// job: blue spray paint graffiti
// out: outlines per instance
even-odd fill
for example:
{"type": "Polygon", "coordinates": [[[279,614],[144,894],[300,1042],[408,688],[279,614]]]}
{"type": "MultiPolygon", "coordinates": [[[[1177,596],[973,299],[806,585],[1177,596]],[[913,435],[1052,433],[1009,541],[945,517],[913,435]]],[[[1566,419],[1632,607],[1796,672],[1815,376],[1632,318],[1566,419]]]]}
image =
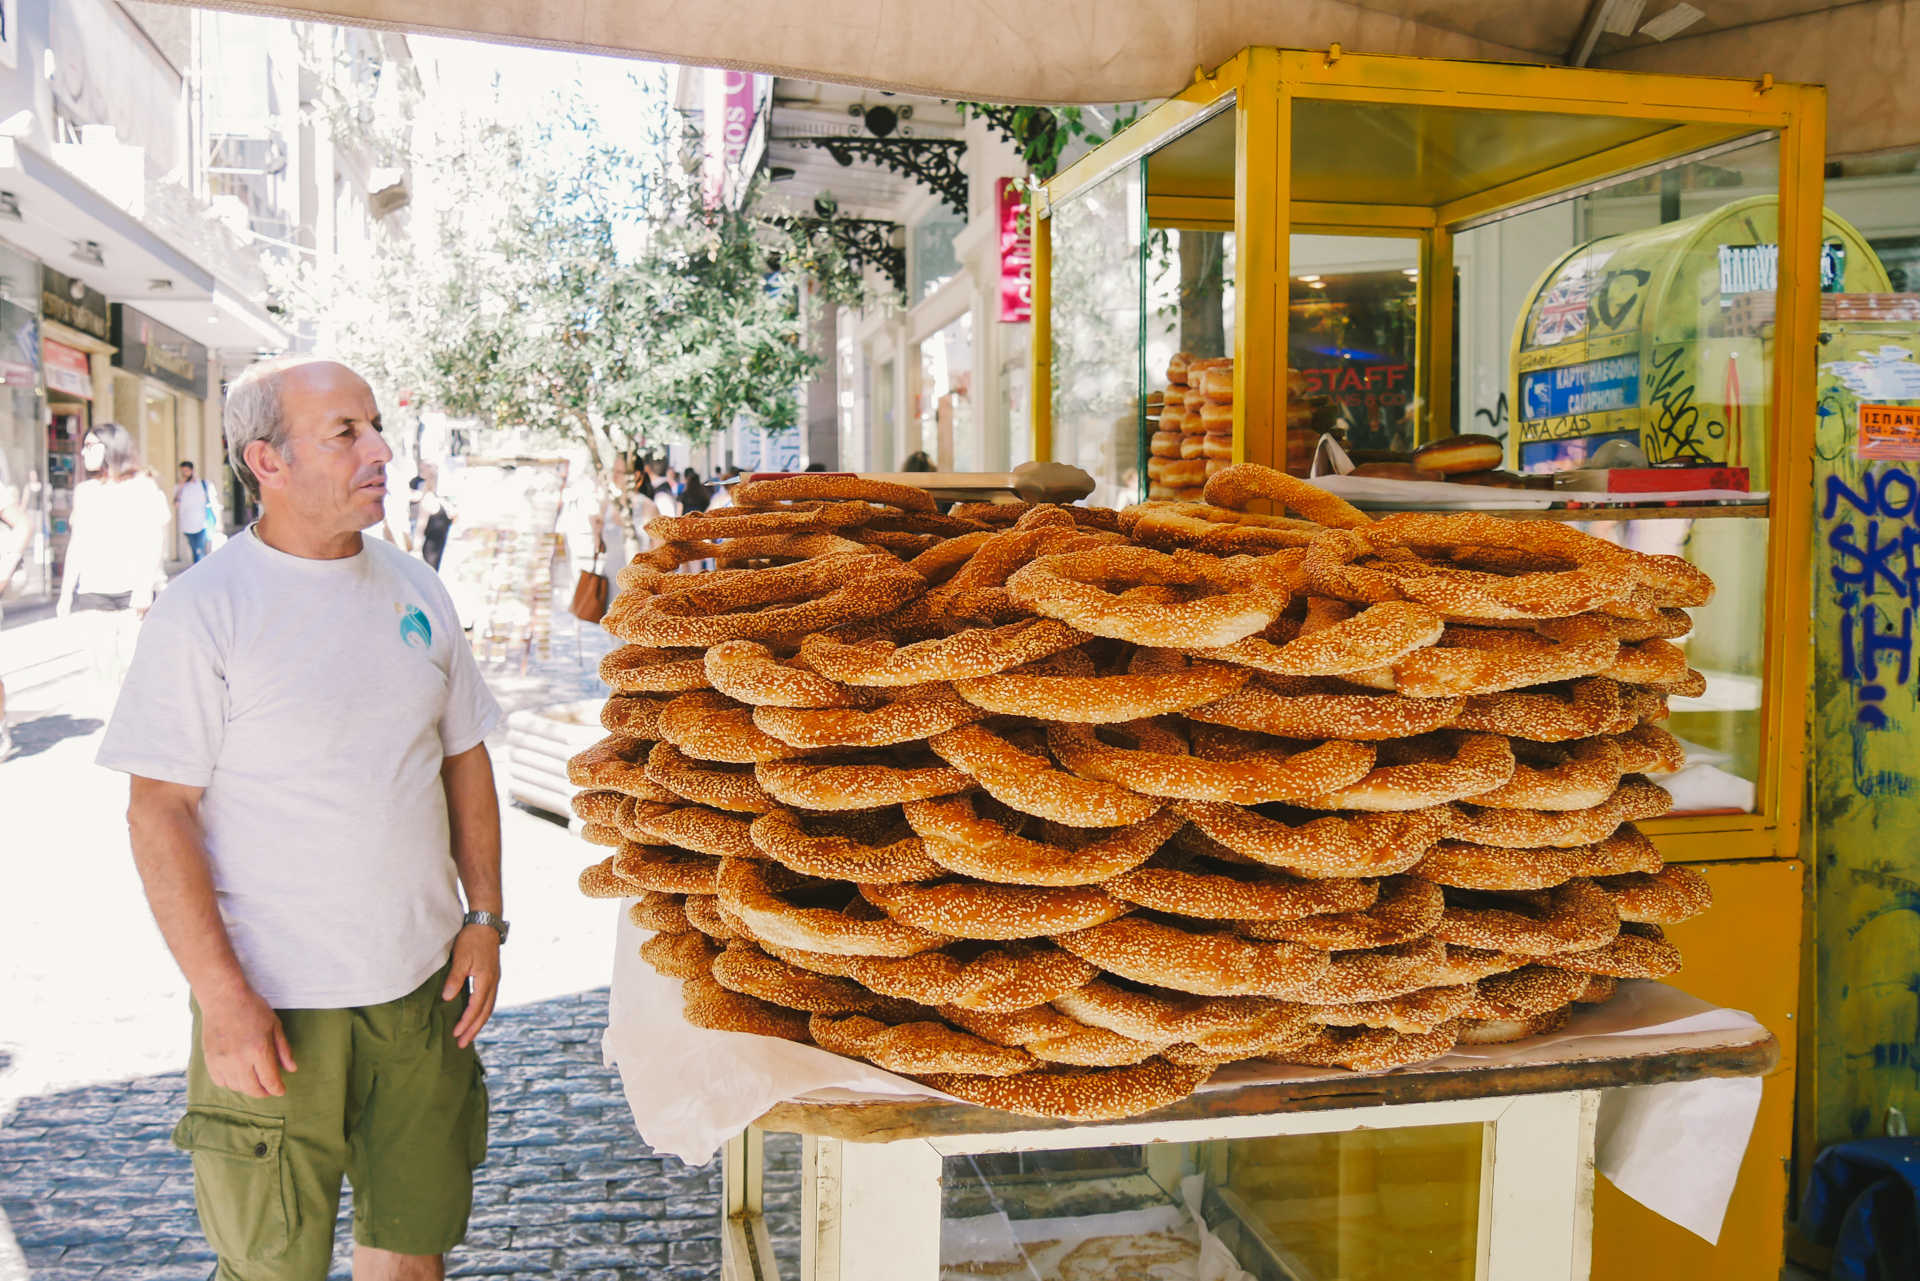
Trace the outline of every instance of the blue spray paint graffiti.
{"type": "Polygon", "coordinates": [[[1914,674],[1914,609],[1920,598],[1920,482],[1903,469],[1888,467],[1863,474],[1857,490],[1838,474],[1826,477],[1822,519],[1831,523],[1825,542],[1833,554],[1828,570],[1840,611],[1838,646],[1842,678],[1852,686],[1859,704],[1854,717],[1859,725],[1878,730],[1886,727],[1889,719],[1880,705],[1887,700],[1889,684],[1906,687],[1914,674]],[[1863,534],[1855,521],[1867,517],[1863,534]]]}

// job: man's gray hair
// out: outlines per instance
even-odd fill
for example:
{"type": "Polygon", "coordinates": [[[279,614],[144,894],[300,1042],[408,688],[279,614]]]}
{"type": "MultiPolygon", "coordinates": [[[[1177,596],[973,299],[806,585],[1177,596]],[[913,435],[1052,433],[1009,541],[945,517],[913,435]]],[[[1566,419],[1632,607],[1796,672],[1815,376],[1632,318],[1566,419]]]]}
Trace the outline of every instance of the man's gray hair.
{"type": "Polygon", "coordinates": [[[280,394],[280,376],[294,367],[327,359],[312,355],[278,357],[250,365],[229,385],[226,394],[223,423],[230,466],[239,477],[251,498],[258,502],[260,495],[258,480],[243,456],[249,443],[262,440],[285,458],[290,430],[283,413],[280,394]]]}

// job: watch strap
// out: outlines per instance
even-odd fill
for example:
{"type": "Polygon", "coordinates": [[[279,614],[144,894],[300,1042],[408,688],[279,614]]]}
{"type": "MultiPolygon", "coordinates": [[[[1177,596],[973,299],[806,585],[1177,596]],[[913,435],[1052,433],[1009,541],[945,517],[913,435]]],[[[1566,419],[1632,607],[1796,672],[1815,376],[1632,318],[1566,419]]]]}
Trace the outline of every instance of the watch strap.
{"type": "Polygon", "coordinates": [[[492,927],[499,933],[502,944],[506,943],[510,927],[509,922],[497,914],[486,911],[469,911],[463,917],[462,926],[478,924],[492,927]]]}

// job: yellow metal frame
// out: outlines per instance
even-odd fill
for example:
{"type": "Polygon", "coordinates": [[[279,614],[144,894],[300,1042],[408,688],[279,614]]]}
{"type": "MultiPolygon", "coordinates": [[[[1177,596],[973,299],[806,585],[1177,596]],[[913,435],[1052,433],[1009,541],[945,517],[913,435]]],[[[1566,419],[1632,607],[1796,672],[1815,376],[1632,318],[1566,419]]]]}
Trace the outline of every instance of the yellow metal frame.
{"type": "Polygon", "coordinates": [[[1150,224],[1235,231],[1235,460],[1272,464],[1283,458],[1290,235],[1295,232],[1414,237],[1420,246],[1418,391],[1428,412],[1423,435],[1452,431],[1452,243],[1459,226],[1593,186],[1743,135],[1777,132],[1780,140],[1780,245],[1769,477],[1776,502],[1770,530],[1763,766],[1755,815],[1661,820],[1644,825],[1671,861],[1796,857],[1803,816],[1808,686],[1811,508],[1788,497],[1810,493],[1825,123],[1825,89],[1793,84],[1342,53],[1338,46],[1323,51],[1248,48],[1210,74],[1197,70],[1193,83],[1050,181],[1036,204],[1032,408],[1035,458],[1052,457],[1049,220],[1052,207],[1151,153],[1206,115],[1231,109],[1236,123],[1234,197],[1146,195],[1150,224]],[[1312,100],[1481,112],[1506,111],[1663,122],[1666,130],[1438,205],[1310,202],[1293,200],[1292,118],[1295,103],[1312,100]]]}

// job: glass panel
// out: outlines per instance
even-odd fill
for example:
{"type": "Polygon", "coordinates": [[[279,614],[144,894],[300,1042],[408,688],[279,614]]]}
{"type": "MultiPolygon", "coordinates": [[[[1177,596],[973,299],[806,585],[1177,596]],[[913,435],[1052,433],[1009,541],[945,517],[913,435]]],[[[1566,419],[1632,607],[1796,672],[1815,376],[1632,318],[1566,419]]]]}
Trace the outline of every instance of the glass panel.
{"type": "Polygon", "coordinates": [[[1419,241],[1392,237],[1293,235],[1290,249],[1289,368],[1297,374],[1289,388],[1289,469],[1304,476],[1319,434],[1332,433],[1351,451],[1407,451],[1418,445],[1416,375],[1419,241]]]}
{"type": "Polygon", "coordinates": [[[1194,492],[1207,476],[1231,464],[1233,436],[1230,405],[1210,421],[1202,417],[1204,401],[1195,378],[1181,371],[1181,382],[1170,382],[1170,366],[1178,354],[1183,364],[1200,360],[1218,361],[1230,372],[1233,343],[1235,236],[1227,231],[1154,226],[1147,239],[1147,327],[1145,357],[1148,420],[1155,430],[1149,440],[1149,497],[1199,496],[1194,492]],[[1168,476],[1165,469],[1180,463],[1187,474],[1168,476]]]}
{"type": "Polygon", "coordinates": [[[965,221],[945,205],[939,205],[911,230],[911,274],[912,300],[916,302],[925,299],[960,270],[954,247],[956,237],[965,227],[965,221]]]}
{"type": "MultiPolygon", "coordinates": [[[[49,594],[58,582],[57,559],[64,554],[77,447],[56,422],[42,425],[39,320],[39,264],[0,245],[0,353],[0,369],[6,385],[0,393],[0,599],[49,594]],[[56,491],[46,483],[50,465],[58,468],[62,488],[56,491]]],[[[77,422],[70,415],[64,427],[71,430],[77,422]]]]}
{"type": "MultiPolygon", "coordinates": [[[[1574,502],[1582,492],[1669,494],[1623,510],[1626,518],[1583,522],[1577,527],[1640,551],[1680,555],[1704,568],[1718,585],[1712,604],[1695,610],[1692,634],[1677,640],[1707,683],[1703,693],[1669,696],[1669,729],[1687,745],[1688,767],[1660,781],[1674,793],[1676,814],[1755,812],[1761,767],[1768,507],[1752,500],[1721,506],[1730,491],[1769,492],[1774,304],[1778,270],[1778,145],[1768,141],[1603,189],[1585,197],[1463,234],[1454,247],[1460,283],[1458,404],[1463,427],[1507,439],[1509,466],[1533,479],[1509,478],[1511,488],[1550,485],[1574,502]],[[1666,515],[1676,506],[1712,514],[1666,515]]],[[[1870,244],[1831,210],[1824,223],[1821,288],[1828,292],[1886,292],[1891,285],[1870,244]]]]}
{"type": "Polygon", "coordinates": [[[1487,1225],[1482,1221],[1485,1126],[1464,1125],[947,1158],[943,1168],[942,1281],[993,1275],[1060,1281],[1110,1277],[1171,1278],[1195,1275],[1204,1231],[1218,1241],[1237,1267],[1261,1281],[1471,1281],[1480,1270],[1487,1225]]]}
{"type": "Polygon", "coordinates": [[[1083,468],[1097,484],[1087,501],[1092,505],[1123,507],[1144,498],[1145,455],[1141,405],[1142,381],[1144,211],[1140,167],[1131,165],[1053,209],[1051,217],[1052,458],[1083,468]]]}

